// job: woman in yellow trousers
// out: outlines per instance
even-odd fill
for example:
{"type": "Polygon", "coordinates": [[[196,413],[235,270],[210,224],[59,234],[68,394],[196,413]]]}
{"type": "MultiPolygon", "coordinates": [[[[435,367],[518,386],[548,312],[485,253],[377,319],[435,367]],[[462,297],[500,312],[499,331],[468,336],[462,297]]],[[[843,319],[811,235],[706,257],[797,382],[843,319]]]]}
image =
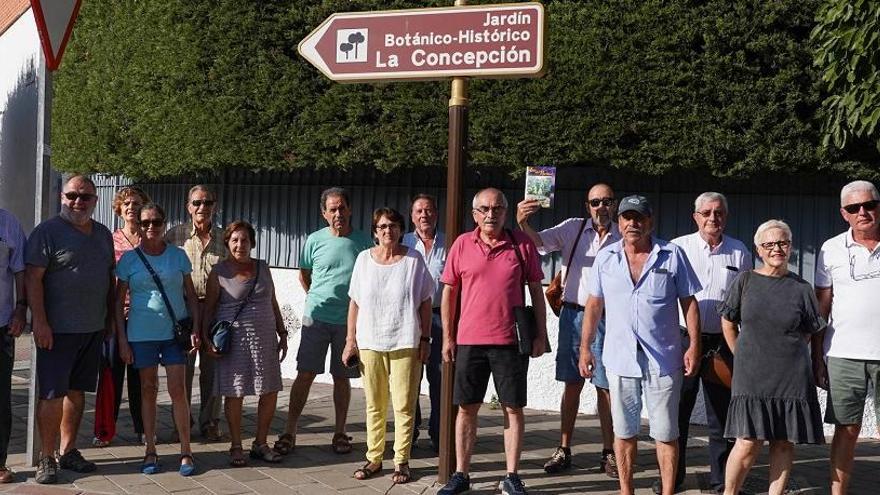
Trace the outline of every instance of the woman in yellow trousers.
{"type": "Polygon", "coordinates": [[[434,282],[420,254],[401,245],[404,220],[400,213],[390,208],[379,208],[373,214],[372,229],[379,245],[359,253],[353,270],[349,292],[350,300],[346,346],[341,357],[346,366],[353,366],[360,362],[366,401],[367,445],[366,464],[353,474],[356,479],[367,479],[381,472],[385,446],[387,412],[390,398],[394,413],[394,455],[395,471],[392,478],[393,483],[408,483],[411,479],[409,464],[415,413],[422,365],[427,361],[430,347],[431,299],[434,292],[434,282]]]}

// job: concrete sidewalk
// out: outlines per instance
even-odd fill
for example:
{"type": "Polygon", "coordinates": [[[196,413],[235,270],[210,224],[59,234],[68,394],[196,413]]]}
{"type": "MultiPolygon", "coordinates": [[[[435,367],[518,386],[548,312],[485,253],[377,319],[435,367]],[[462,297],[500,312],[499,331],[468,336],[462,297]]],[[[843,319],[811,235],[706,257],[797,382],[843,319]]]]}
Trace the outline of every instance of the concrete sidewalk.
{"type": "MultiPolygon", "coordinates": [[[[391,483],[391,428],[384,472],[372,479],[360,482],[352,478],[352,472],[364,463],[365,441],[363,392],[353,389],[349,418],[349,432],[354,438],[354,452],[347,455],[334,455],[329,445],[333,429],[332,386],[315,384],[301,420],[296,450],[277,465],[249,459],[248,468],[230,468],[227,443],[202,444],[194,437],[193,448],[199,474],[188,479],[177,475],[177,445],[165,444],[157,445],[165,471],[151,477],[138,473],[144,448],[136,444],[125,399],[120,414],[117,437],[109,448],[91,448],[94,397],[89,395],[79,445],[85,457],[99,464],[98,472],[85,475],[60,470],[60,484],[52,486],[35,485],[33,468],[24,466],[26,432],[28,363],[21,361],[13,377],[14,396],[14,430],[9,464],[17,471],[17,483],[0,486],[0,492],[22,494],[121,493],[142,495],[163,494],[268,494],[297,493],[319,495],[327,493],[364,494],[389,493],[432,493],[436,492],[437,457],[428,449],[427,432],[423,429],[411,462],[414,481],[403,486],[391,483]]],[[[562,475],[547,476],[541,468],[558,443],[559,415],[527,410],[526,434],[521,473],[530,493],[566,494],[571,493],[617,494],[618,482],[607,477],[598,469],[601,447],[597,418],[591,415],[578,418],[574,450],[574,469],[562,475]]],[[[485,406],[482,411],[479,435],[472,464],[473,493],[498,493],[498,482],[504,476],[503,419],[500,411],[485,406]]],[[[828,493],[828,446],[797,446],[796,459],[790,486],[791,493],[828,493]]],[[[858,444],[856,474],[850,493],[855,495],[880,493],[880,441],[866,440],[858,444]]],[[[686,494],[707,493],[707,454],[705,429],[694,426],[688,450],[689,468],[686,483],[686,494]]],[[[649,494],[657,474],[652,441],[645,435],[640,438],[636,477],[637,494],[649,494]]],[[[768,472],[766,454],[760,458],[745,487],[749,493],[766,493],[768,472]]],[[[159,438],[168,438],[172,430],[169,397],[162,391],[159,398],[159,438]]],[[[250,448],[256,417],[256,398],[250,398],[245,402],[243,447],[250,448]]],[[[286,380],[272,427],[271,443],[284,426],[291,380],[286,380]]],[[[429,411],[427,397],[421,397],[423,412],[429,411]]]]}

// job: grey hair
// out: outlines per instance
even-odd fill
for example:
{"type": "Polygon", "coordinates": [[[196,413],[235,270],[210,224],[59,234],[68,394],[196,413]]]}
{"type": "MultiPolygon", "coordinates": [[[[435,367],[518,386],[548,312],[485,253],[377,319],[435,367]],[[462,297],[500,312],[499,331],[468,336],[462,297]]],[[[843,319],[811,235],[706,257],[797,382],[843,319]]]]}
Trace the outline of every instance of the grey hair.
{"type": "Polygon", "coordinates": [[[474,196],[472,202],[472,208],[477,210],[478,206],[478,200],[479,196],[485,192],[489,191],[493,191],[500,195],[501,199],[502,206],[506,209],[509,205],[506,197],[502,191],[496,188],[490,188],[492,187],[479,190],[474,196]]]}
{"type": "Polygon", "coordinates": [[[726,213],[728,210],[728,205],[726,197],[722,193],[714,192],[704,192],[697,197],[694,203],[694,211],[698,212],[703,204],[707,202],[713,201],[717,201],[721,203],[724,210],[726,213]]]}
{"type": "Polygon", "coordinates": [[[326,204],[327,198],[333,196],[342,198],[346,206],[346,207],[350,207],[351,203],[349,194],[347,190],[341,187],[331,187],[324,190],[321,194],[320,200],[321,206],[321,211],[324,212],[326,211],[326,204]]]}
{"type": "Polygon", "coordinates": [[[215,201],[217,200],[217,196],[213,189],[209,186],[205,184],[196,184],[190,188],[187,198],[187,202],[189,202],[195,192],[200,191],[204,192],[209,195],[211,199],[215,201]]]}
{"type": "Polygon", "coordinates": [[[853,193],[866,191],[871,193],[873,200],[880,200],[880,195],[874,184],[868,181],[862,180],[856,180],[847,184],[841,189],[840,198],[841,206],[845,206],[846,197],[853,193]]]}
{"type": "Polygon", "coordinates": [[[792,239],[792,233],[788,224],[781,220],[772,219],[766,221],[759,226],[756,231],[754,237],[754,242],[755,246],[760,245],[763,234],[772,229],[778,229],[782,230],[790,242],[792,239]]]}

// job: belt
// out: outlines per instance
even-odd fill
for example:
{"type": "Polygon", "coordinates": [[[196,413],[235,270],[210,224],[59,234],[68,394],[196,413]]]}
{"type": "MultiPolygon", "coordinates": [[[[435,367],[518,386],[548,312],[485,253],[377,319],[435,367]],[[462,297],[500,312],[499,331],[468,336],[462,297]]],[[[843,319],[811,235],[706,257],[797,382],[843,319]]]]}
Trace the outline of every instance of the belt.
{"type": "Polygon", "coordinates": [[[576,311],[584,311],[584,306],[578,304],[565,301],[562,304],[562,306],[567,307],[576,311]]]}

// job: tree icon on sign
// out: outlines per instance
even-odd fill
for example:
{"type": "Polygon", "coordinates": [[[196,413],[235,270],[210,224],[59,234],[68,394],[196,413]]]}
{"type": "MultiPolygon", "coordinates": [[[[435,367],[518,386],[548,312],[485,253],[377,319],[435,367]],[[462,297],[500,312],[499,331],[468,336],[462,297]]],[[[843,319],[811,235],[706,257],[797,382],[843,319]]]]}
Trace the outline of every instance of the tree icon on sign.
{"type": "Polygon", "coordinates": [[[349,52],[351,52],[354,47],[351,43],[343,43],[341,44],[340,45],[339,50],[345,53],[346,59],[347,61],[349,58],[349,52]]]}
{"type": "MultiPolygon", "coordinates": [[[[354,49],[354,55],[357,60],[358,54],[358,45],[365,41],[364,35],[360,32],[354,32],[348,36],[348,41],[354,49]]],[[[340,47],[341,50],[345,51],[341,45],[340,47]]]]}

